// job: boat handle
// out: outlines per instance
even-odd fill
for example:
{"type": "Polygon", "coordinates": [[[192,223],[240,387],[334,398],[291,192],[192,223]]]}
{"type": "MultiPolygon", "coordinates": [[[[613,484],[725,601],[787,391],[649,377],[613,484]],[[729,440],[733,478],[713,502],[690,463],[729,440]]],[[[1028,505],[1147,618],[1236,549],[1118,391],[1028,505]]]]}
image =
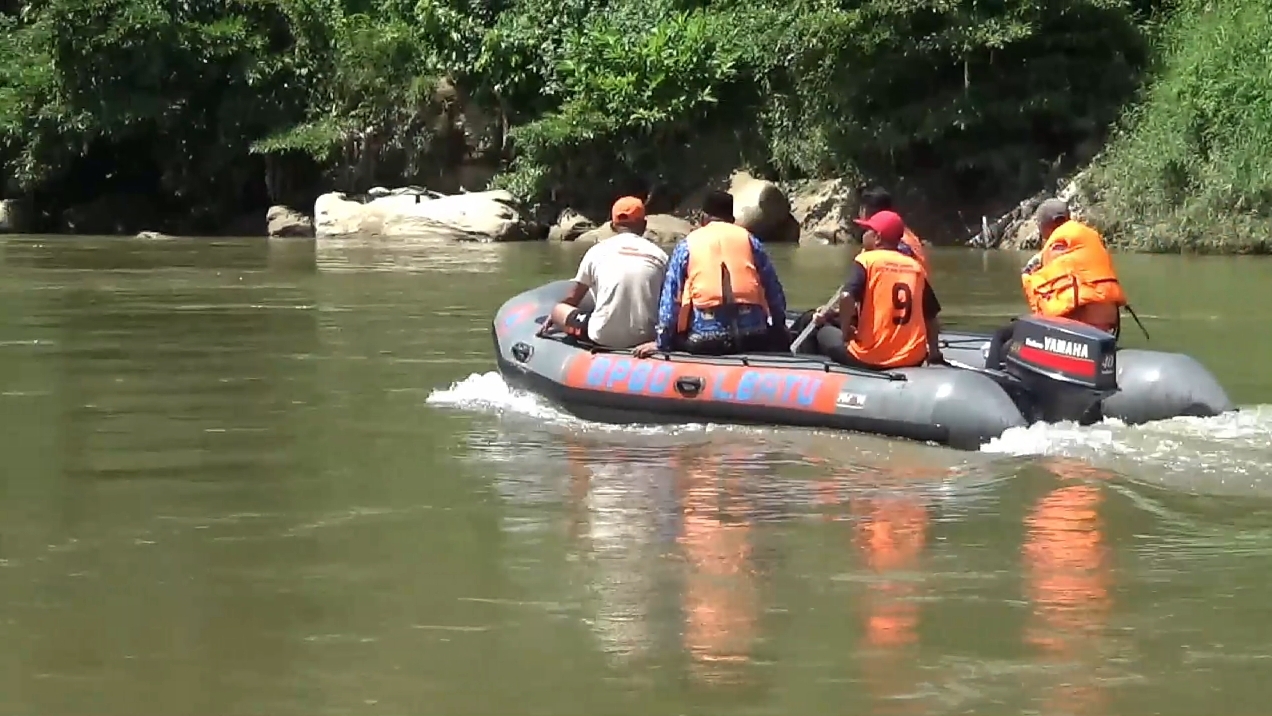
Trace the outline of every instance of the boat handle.
{"type": "Polygon", "coordinates": [[[512,346],[511,351],[512,356],[519,362],[524,363],[529,359],[533,352],[533,348],[529,345],[522,342],[518,342],[512,346]]]}
{"type": "Polygon", "coordinates": [[[701,391],[704,385],[703,379],[695,376],[678,377],[675,382],[675,390],[685,397],[690,398],[696,397],[701,391]]]}

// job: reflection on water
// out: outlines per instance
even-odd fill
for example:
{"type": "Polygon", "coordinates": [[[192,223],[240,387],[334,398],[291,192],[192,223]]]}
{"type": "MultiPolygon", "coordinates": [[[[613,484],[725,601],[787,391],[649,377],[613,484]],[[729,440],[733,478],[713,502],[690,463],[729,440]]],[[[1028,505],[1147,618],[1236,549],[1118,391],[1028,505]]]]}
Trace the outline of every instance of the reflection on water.
{"type": "Polygon", "coordinates": [[[877,713],[918,713],[922,705],[916,700],[908,700],[914,694],[920,678],[915,667],[920,612],[918,599],[923,586],[919,573],[919,560],[925,545],[928,523],[927,508],[918,498],[900,496],[856,499],[852,503],[852,512],[856,518],[856,545],[862,554],[865,565],[875,576],[863,597],[862,611],[865,615],[864,636],[859,655],[867,686],[875,700],[877,713]]]}
{"type": "Polygon", "coordinates": [[[822,509],[841,510],[846,502],[847,514],[834,519],[851,524],[850,540],[855,556],[859,559],[865,584],[854,610],[862,625],[855,655],[874,713],[920,713],[928,706],[917,695],[921,679],[917,666],[921,599],[925,590],[920,561],[927,542],[929,526],[928,497],[912,487],[929,485],[940,477],[941,472],[896,461],[863,480],[863,475],[849,473],[820,458],[817,462],[831,473],[829,478],[818,481],[817,499],[822,509]]]}
{"type": "MultiPolygon", "coordinates": [[[[799,583],[783,563],[795,546],[786,542],[793,519],[805,514],[837,530],[838,538],[825,546],[855,565],[841,594],[843,615],[856,622],[855,639],[843,654],[853,665],[854,702],[870,713],[907,715],[943,712],[976,703],[977,680],[996,685],[1000,675],[947,669],[925,646],[943,617],[926,611],[942,602],[931,578],[940,576],[925,559],[933,539],[935,505],[942,496],[932,488],[948,474],[948,467],[895,458],[867,468],[756,446],[734,435],[703,442],[641,444],[623,437],[562,435],[569,482],[559,495],[569,516],[568,538],[585,587],[583,619],[614,667],[642,671],[682,662],[690,680],[717,688],[757,683],[757,646],[780,637],[763,615],[781,602],[784,611],[808,597],[788,591],[799,583]],[[796,460],[808,479],[766,476],[754,466],[796,460]],[[758,543],[778,545],[758,555],[758,543]]],[[[1031,658],[1029,669],[1019,672],[1020,704],[1034,704],[1043,714],[1104,714],[1108,709],[1105,682],[1115,675],[1106,662],[1122,647],[1109,640],[1115,574],[1100,511],[1108,497],[1101,482],[1116,476],[1075,461],[1055,460],[1044,465],[1056,482],[1021,506],[1015,528],[994,531],[994,548],[1014,547],[1029,617],[1013,628],[1011,621],[977,626],[1015,641],[1031,658]]],[[[981,504],[940,518],[977,522],[1003,506],[981,504]]],[[[838,619],[834,614],[814,609],[807,619],[838,619]]]]}
{"type": "Polygon", "coordinates": [[[751,541],[751,511],[745,498],[746,456],[737,450],[720,452],[707,446],[675,446],[663,451],[644,451],[588,445],[577,438],[566,438],[566,454],[570,483],[571,534],[580,562],[588,567],[588,620],[604,651],[621,664],[648,656],[656,640],[651,621],[678,614],[678,646],[689,658],[691,676],[704,684],[742,683],[756,635],[759,601],[751,541]],[[659,601],[667,594],[677,595],[671,609],[660,609],[659,601]]]}
{"type": "Polygon", "coordinates": [[[1041,662],[1052,667],[1054,678],[1045,688],[1041,699],[1045,713],[1082,714],[1104,713],[1107,707],[1100,672],[1109,655],[1106,642],[1109,616],[1113,608],[1111,592],[1113,577],[1109,546],[1105,543],[1100,512],[1105,497],[1100,485],[1091,483],[1114,476],[1075,461],[1054,459],[1042,466],[1064,482],[1041,497],[1025,517],[1026,534],[1022,552],[1027,597],[1031,605],[1031,617],[1025,631],[1025,641],[1038,652],[1041,662]]]}
{"type": "Polygon", "coordinates": [[[680,511],[683,517],[679,541],[685,565],[684,592],[685,647],[692,660],[692,672],[698,680],[710,683],[742,682],[757,634],[759,599],[752,556],[752,526],[746,498],[746,472],[742,466],[748,457],[741,445],[731,444],[721,449],[676,451],[672,460],[680,479],[680,511]]]}
{"type": "Polygon", "coordinates": [[[621,450],[606,461],[591,460],[589,449],[575,439],[566,440],[566,457],[570,479],[568,508],[572,514],[570,534],[574,549],[570,550],[584,570],[589,586],[585,607],[591,627],[603,650],[617,664],[632,663],[648,655],[655,637],[651,632],[653,604],[660,590],[658,560],[665,545],[665,524],[675,502],[671,493],[674,476],[666,465],[642,464],[621,450]]]}
{"type": "Polygon", "coordinates": [[[319,270],[332,273],[341,272],[445,273],[450,274],[479,273],[495,273],[501,271],[510,251],[517,251],[512,244],[469,242],[459,243],[446,238],[420,237],[377,237],[350,236],[318,240],[314,259],[319,270]]]}

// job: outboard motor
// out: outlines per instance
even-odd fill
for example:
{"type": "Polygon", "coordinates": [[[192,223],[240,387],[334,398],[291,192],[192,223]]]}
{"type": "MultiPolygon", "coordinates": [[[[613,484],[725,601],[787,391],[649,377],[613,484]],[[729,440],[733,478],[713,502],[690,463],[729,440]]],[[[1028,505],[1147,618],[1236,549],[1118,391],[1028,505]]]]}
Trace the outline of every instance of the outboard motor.
{"type": "Polygon", "coordinates": [[[1021,381],[1029,397],[1033,414],[1025,417],[1032,421],[1056,422],[1065,420],[1091,424],[1101,419],[1100,402],[1118,391],[1116,372],[1116,340],[1113,335],[1074,320],[1062,318],[1047,318],[1031,315],[1018,318],[1014,324],[1014,331],[1004,350],[1004,371],[1021,381]]]}

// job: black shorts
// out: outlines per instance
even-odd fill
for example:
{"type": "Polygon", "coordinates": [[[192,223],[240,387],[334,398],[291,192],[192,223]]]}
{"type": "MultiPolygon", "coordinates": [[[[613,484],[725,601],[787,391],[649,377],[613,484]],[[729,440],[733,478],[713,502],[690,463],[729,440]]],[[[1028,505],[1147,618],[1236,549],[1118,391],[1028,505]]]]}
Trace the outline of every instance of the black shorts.
{"type": "Polygon", "coordinates": [[[694,354],[720,356],[740,353],[774,351],[786,350],[789,346],[789,339],[782,345],[782,337],[776,336],[772,330],[745,333],[738,336],[740,345],[735,345],[733,337],[718,335],[704,336],[697,334],[690,334],[679,341],[681,350],[694,354]]]}
{"type": "Polygon", "coordinates": [[[583,312],[576,308],[566,318],[563,330],[566,334],[577,339],[589,340],[588,328],[591,312],[583,312]]]}
{"type": "Polygon", "coordinates": [[[847,367],[858,368],[874,371],[885,371],[908,367],[918,367],[926,363],[926,358],[911,366],[895,366],[887,368],[866,363],[857,358],[848,351],[842,329],[833,325],[823,325],[815,334],[815,342],[818,348],[818,352],[847,367]]]}

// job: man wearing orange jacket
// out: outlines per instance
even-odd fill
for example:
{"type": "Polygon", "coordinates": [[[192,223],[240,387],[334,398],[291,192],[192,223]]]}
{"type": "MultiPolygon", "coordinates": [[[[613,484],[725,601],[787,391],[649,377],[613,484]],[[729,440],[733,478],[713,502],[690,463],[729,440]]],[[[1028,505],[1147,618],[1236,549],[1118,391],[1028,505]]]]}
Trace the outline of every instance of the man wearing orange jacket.
{"type": "MultiPolygon", "coordinates": [[[[882,188],[876,187],[861,192],[859,202],[858,219],[867,220],[876,214],[883,211],[896,212],[891,194],[882,188]]],[[[917,260],[926,272],[931,273],[924,247],[921,239],[914,234],[907,224],[898,247],[901,253],[908,255],[917,260]]]]}
{"type": "Polygon", "coordinates": [[[661,293],[654,341],[637,346],[633,351],[635,357],[647,357],[657,351],[681,350],[702,355],[726,355],[743,352],[769,350],[791,344],[785,323],[786,305],[784,290],[775,269],[760,240],[746,229],[734,223],[733,197],[725,191],[711,191],[704,199],[702,210],[704,222],[676,245],[670,257],[661,293]]]}
{"type": "MultiPolygon", "coordinates": [[[[1120,329],[1120,310],[1127,302],[1110,257],[1099,234],[1094,229],[1071,218],[1069,208],[1065,201],[1054,198],[1042,201],[1035,213],[1043,246],[1022,270],[1022,287],[1031,312],[1039,316],[1069,318],[1118,336],[1120,329]]],[[[994,334],[987,358],[987,367],[1001,368],[1003,347],[1012,334],[1013,328],[1010,324],[994,334]]]]}
{"type": "Polygon", "coordinates": [[[792,329],[810,319],[821,327],[816,336],[818,350],[841,364],[879,370],[943,363],[938,341],[940,304],[919,261],[903,249],[904,222],[894,211],[884,210],[853,222],[865,229],[862,241],[862,250],[852,262],[848,279],[841,289],[838,304],[825,313],[820,309],[805,315],[792,329]]]}
{"type": "Polygon", "coordinates": [[[840,297],[839,312],[847,361],[836,355],[843,363],[876,369],[888,369],[943,362],[938,343],[940,304],[919,261],[901,250],[905,225],[900,216],[892,211],[879,211],[867,219],[859,219],[855,222],[864,228],[863,249],[855,258],[840,297]]]}

